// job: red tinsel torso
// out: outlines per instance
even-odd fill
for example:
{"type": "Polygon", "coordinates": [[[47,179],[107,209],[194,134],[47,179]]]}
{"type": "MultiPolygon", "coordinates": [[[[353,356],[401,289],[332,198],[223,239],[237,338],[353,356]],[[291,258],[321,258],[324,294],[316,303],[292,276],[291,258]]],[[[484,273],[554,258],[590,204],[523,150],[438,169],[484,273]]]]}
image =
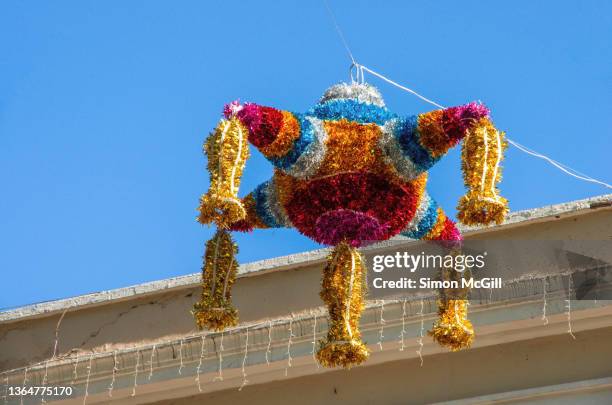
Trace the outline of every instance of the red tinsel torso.
{"type": "Polygon", "coordinates": [[[279,191],[280,201],[293,225],[303,234],[322,244],[333,245],[345,240],[354,247],[387,239],[401,232],[413,217],[424,190],[427,176],[423,174],[413,181],[406,181],[397,176],[385,161],[377,143],[382,133],[378,125],[357,123],[344,120],[323,122],[328,137],[326,143],[327,151],[319,169],[313,178],[303,180],[275,171],[275,183],[279,191]]]}

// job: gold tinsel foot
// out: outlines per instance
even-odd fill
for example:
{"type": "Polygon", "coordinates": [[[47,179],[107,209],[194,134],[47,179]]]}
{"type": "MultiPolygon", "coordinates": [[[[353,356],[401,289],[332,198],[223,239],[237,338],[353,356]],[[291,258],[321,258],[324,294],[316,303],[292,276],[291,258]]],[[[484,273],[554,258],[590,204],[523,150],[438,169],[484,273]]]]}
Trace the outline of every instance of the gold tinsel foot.
{"type": "Polygon", "coordinates": [[[457,207],[458,212],[457,217],[463,224],[472,225],[483,224],[485,225],[493,223],[500,224],[504,221],[509,209],[507,200],[502,197],[497,196],[496,198],[467,195],[461,198],[457,207]]]}
{"type": "Polygon", "coordinates": [[[354,341],[350,342],[323,342],[316,355],[317,359],[322,366],[331,368],[340,366],[346,368],[363,363],[369,357],[369,352],[365,344],[359,341],[354,341]]]}
{"type": "Polygon", "coordinates": [[[439,318],[434,324],[432,330],[428,332],[439,345],[449,348],[452,351],[457,351],[471,347],[475,335],[472,324],[467,317],[467,300],[457,300],[449,299],[446,304],[440,303],[439,310],[439,318]]]}
{"type": "Polygon", "coordinates": [[[200,302],[196,303],[192,312],[195,318],[198,328],[218,331],[222,331],[226,328],[236,326],[238,323],[238,314],[237,310],[229,305],[224,308],[207,308],[200,302]]]}
{"type": "Polygon", "coordinates": [[[203,224],[209,224],[213,222],[217,224],[221,228],[226,228],[231,224],[240,221],[246,217],[246,211],[241,201],[233,197],[225,197],[213,194],[207,194],[201,197],[201,203],[199,208],[200,214],[198,217],[198,221],[203,224]]]}

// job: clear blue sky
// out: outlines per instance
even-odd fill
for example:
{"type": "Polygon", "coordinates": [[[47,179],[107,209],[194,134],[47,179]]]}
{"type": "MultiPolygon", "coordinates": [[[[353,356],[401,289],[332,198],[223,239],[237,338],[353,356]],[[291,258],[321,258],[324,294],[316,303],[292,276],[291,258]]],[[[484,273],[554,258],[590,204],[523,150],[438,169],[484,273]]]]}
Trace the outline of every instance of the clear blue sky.
{"type": "MultiPolygon", "coordinates": [[[[0,307],[9,307],[198,272],[204,243],[214,231],[194,222],[199,195],[207,190],[208,180],[201,145],[218,120],[224,103],[238,98],[300,112],[312,105],[329,85],[348,78],[349,62],[321,1],[259,1],[255,2],[201,1],[9,1],[0,5],[0,307]]],[[[330,1],[358,60],[448,106],[480,99],[491,107],[495,121],[510,137],[590,175],[611,182],[612,1],[392,1],[330,1]]],[[[514,211],[606,193],[606,189],[567,177],[544,162],[510,148],[505,165],[505,178],[500,187],[514,211]]],[[[318,247],[292,230],[269,230],[238,236],[241,263],[318,247]]],[[[451,214],[463,191],[457,150],[432,170],[430,192],[451,214]]],[[[430,106],[371,77],[382,92],[390,109],[406,115],[430,110],[430,106]]],[[[271,167],[255,152],[243,178],[242,195],[271,175],[271,167]]]]}

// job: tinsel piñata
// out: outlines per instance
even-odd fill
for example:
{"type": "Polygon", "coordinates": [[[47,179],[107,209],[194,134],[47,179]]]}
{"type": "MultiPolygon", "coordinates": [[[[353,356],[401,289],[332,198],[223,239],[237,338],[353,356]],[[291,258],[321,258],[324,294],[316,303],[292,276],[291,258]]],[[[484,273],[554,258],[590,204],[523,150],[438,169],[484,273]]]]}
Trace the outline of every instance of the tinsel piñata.
{"type": "MultiPolygon", "coordinates": [[[[453,147],[463,142],[462,164],[467,193],[459,202],[459,219],[466,224],[501,222],[507,212],[507,201],[500,196],[496,186],[500,179],[500,164],[505,146],[504,135],[492,125],[487,107],[475,102],[407,117],[396,115],[387,109],[378,90],[365,83],[340,83],[329,88],[318,103],[304,113],[295,113],[249,103],[232,102],[225,107],[224,117],[205,145],[211,177],[210,191],[201,198],[199,222],[216,224],[221,230],[207,245],[203,278],[203,295],[194,312],[199,326],[220,330],[236,323],[236,313],[229,303],[230,288],[236,275],[235,248],[225,230],[246,232],[256,229],[289,227],[318,242],[335,248],[324,271],[321,295],[329,309],[330,329],[326,340],[321,343],[317,356],[322,365],[350,367],[367,359],[368,351],[361,339],[358,324],[363,307],[363,263],[357,248],[401,234],[414,239],[461,243],[461,234],[453,222],[426,191],[427,171],[453,147]],[[247,141],[256,147],[274,167],[274,175],[243,198],[237,198],[239,182],[248,154],[247,141]],[[220,256],[215,255],[215,245],[224,253],[220,256]]],[[[474,335],[468,319],[466,296],[449,298],[442,294],[440,301],[440,317],[431,333],[436,341],[454,350],[469,346],[474,335]]]]}

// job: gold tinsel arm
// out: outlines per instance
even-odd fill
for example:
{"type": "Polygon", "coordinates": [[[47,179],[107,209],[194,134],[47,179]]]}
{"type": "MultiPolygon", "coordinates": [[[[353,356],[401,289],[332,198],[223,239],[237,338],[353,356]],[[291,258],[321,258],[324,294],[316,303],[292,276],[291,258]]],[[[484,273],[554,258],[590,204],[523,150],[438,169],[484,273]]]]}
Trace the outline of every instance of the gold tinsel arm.
{"type": "Polygon", "coordinates": [[[237,325],[238,317],[237,311],[231,304],[231,289],[237,276],[238,264],[236,260],[237,248],[229,233],[224,230],[218,230],[214,237],[207,242],[202,273],[202,291],[200,301],[195,304],[192,312],[195,318],[197,326],[201,329],[205,328],[220,331],[228,327],[237,325]]]}
{"type": "Polygon", "coordinates": [[[466,194],[461,198],[457,207],[458,212],[457,217],[463,223],[469,225],[497,223],[502,223],[508,212],[508,201],[499,195],[497,185],[501,180],[501,162],[503,158],[503,153],[507,145],[505,138],[505,133],[496,129],[488,118],[482,118],[471,128],[463,142],[461,159],[464,182],[467,189],[466,194]]]}
{"type": "Polygon", "coordinates": [[[346,243],[342,243],[335,247],[328,259],[328,263],[323,273],[322,288],[320,295],[327,306],[329,314],[329,329],[326,339],[319,342],[320,346],[316,356],[320,364],[326,367],[349,367],[360,364],[368,358],[369,352],[366,346],[361,340],[361,334],[359,330],[359,322],[364,306],[364,288],[363,272],[365,271],[362,258],[358,251],[346,243]]]}
{"type": "Polygon", "coordinates": [[[222,119],[216,129],[208,138],[204,146],[208,159],[208,168],[210,176],[210,187],[208,192],[200,198],[200,203],[198,221],[204,224],[214,222],[221,228],[226,228],[231,224],[245,218],[245,210],[243,204],[238,198],[238,191],[243,170],[249,155],[248,142],[248,131],[237,118],[233,117],[229,120],[222,119]]]}

